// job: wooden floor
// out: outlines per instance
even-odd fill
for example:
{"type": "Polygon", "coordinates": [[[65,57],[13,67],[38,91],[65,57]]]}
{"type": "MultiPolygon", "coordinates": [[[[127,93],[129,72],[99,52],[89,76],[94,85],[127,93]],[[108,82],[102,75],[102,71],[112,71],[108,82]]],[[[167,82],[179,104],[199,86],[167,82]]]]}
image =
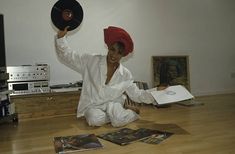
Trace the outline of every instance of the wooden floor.
{"type": "MultiPolygon", "coordinates": [[[[104,149],[80,152],[76,153],[93,154],[158,154],[230,154],[235,153],[235,94],[230,94],[226,95],[221,95],[196,98],[196,102],[205,103],[202,105],[187,107],[175,104],[165,108],[156,108],[152,106],[141,106],[141,116],[140,120],[133,122],[125,127],[136,129],[142,127],[163,130],[172,132],[175,134],[157,145],[153,145],[140,142],[136,142],[129,145],[123,146],[116,145],[105,140],[99,139],[104,146],[104,149]]],[[[75,116],[69,116],[65,117],[61,117],[18,122],[17,126],[13,123],[3,124],[0,125],[0,154],[47,154],[54,153],[53,141],[52,137],[88,133],[93,133],[98,134],[107,132],[118,129],[107,125],[100,127],[88,127],[84,118],[76,119],[75,116]]]]}

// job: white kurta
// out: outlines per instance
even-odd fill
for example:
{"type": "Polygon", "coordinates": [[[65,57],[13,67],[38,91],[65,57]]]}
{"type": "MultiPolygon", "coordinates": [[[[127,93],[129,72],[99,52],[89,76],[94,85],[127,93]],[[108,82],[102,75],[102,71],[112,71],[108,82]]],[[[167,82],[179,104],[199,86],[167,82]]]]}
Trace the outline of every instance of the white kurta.
{"type": "Polygon", "coordinates": [[[136,102],[143,102],[149,104],[153,102],[154,100],[150,93],[144,90],[139,89],[133,81],[133,77],[129,70],[120,64],[118,68],[113,75],[109,83],[105,84],[107,76],[106,77],[107,71],[107,67],[106,56],[102,55],[91,55],[87,54],[81,55],[77,52],[73,51],[68,45],[66,37],[62,37],[64,38],[56,39],[57,54],[62,63],[63,63],[72,69],[78,72],[82,75],[83,85],[82,90],[79,101],[77,111],[77,117],[83,116],[86,110],[92,108],[105,108],[111,102],[115,102],[124,103],[123,93],[126,92],[131,99],[136,102]]]}

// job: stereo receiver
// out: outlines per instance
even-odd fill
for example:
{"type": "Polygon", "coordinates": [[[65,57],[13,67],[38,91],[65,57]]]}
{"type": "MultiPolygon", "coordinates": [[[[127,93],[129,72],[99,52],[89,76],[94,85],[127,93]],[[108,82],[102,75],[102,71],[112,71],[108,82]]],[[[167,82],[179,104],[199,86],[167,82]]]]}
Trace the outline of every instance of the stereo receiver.
{"type": "Polygon", "coordinates": [[[49,66],[46,64],[42,64],[44,65],[31,65],[13,66],[7,66],[7,73],[9,73],[9,77],[8,82],[14,82],[31,81],[48,80],[49,80],[49,66]]]}

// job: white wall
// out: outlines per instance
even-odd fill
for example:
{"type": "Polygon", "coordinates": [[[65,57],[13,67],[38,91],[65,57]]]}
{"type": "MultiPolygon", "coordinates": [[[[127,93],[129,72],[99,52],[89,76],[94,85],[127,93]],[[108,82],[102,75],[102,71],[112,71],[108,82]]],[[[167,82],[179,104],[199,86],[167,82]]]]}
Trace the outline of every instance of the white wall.
{"type": "MultiPolygon", "coordinates": [[[[81,52],[98,53],[106,54],[107,50],[103,41],[103,29],[109,25],[121,26],[129,32],[133,39],[135,44],[134,54],[129,56],[128,60],[123,62],[132,72],[136,80],[141,80],[146,81],[152,86],[152,76],[151,57],[158,55],[189,55],[190,70],[191,90],[194,95],[200,95],[215,94],[235,92],[235,78],[231,78],[231,73],[235,73],[235,0],[127,0],[78,0],[82,6],[84,11],[84,19],[81,26],[73,32],[68,37],[71,47],[81,52]]],[[[4,14],[6,54],[7,65],[20,65],[40,63],[48,63],[51,68],[51,84],[72,82],[80,80],[81,76],[69,69],[58,61],[55,53],[54,42],[54,37],[56,30],[51,22],[50,16],[51,8],[58,0],[0,0],[0,13],[4,14]]]]}

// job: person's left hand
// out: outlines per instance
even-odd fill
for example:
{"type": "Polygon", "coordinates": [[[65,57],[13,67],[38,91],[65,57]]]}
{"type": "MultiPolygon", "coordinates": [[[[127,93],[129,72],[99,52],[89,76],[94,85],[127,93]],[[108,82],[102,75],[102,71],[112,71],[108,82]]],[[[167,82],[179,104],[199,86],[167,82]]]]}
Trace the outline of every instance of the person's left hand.
{"type": "Polygon", "coordinates": [[[159,86],[158,85],[157,90],[164,90],[169,86],[159,86]]]}

